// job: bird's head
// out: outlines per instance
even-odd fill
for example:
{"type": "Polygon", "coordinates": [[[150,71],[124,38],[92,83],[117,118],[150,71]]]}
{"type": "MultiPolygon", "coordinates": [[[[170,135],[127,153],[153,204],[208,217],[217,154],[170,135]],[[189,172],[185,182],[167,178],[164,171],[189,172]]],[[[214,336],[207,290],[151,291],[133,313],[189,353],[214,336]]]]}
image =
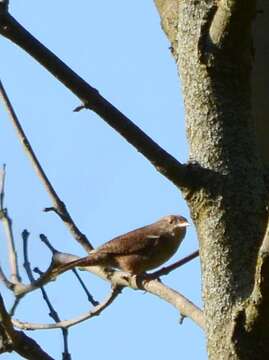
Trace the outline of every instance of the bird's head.
{"type": "Polygon", "coordinates": [[[186,228],[186,227],[190,225],[186,218],[182,217],[184,216],[176,215],[168,215],[159,220],[161,221],[166,230],[173,232],[180,233],[185,232],[186,228]]]}

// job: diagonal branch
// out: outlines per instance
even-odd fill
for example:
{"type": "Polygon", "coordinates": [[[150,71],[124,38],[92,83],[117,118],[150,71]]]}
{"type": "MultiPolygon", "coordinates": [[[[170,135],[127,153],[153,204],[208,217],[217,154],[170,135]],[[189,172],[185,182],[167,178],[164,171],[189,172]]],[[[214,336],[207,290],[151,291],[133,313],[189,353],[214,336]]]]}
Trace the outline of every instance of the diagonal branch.
{"type": "Polygon", "coordinates": [[[43,169],[33,150],[29,141],[17,117],[13,107],[10,101],[1,81],[0,82],[0,95],[3,101],[9,115],[11,121],[17,132],[18,137],[36,172],[48,193],[53,203],[55,210],[67,227],[75,239],[82,245],[84,249],[88,252],[93,249],[85,235],[81,233],[68,211],[63,201],[59,197],[54,188],[43,169]]]}
{"type": "Polygon", "coordinates": [[[155,295],[169,303],[175,307],[180,313],[182,317],[188,317],[194,321],[199,327],[205,330],[205,320],[203,311],[183,295],[177,291],[168,287],[168,286],[156,280],[147,282],[146,280],[143,285],[143,289],[154,295],[155,295]]]}
{"type": "Polygon", "coordinates": [[[0,331],[0,337],[5,339],[5,341],[9,343],[8,347],[5,351],[14,351],[23,357],[30,360],[53,360],[53,358],[48,355],[34,340],[23,333],[14,329],[11,319],[5,307],[1,294],[0,295],[0,324],[1,322],[0,331]]]}
{"type": "Polygon", "coordinates": [[[181,259],[170,265],[163,267],[159,270],[155,271],[149,275],[151,276],[149,277],[155,278],[159,278],[160,276],[167,275],[172,271],[182,266],[199,256],[199,250],[196,250],[196,251],[185,257],[181,259]]]}
{"type": "Polygon", "coordinates": [[[131,144],[148,159],[159,172],[175,184],[176,186],[189,188],[193,186],[194,179],[194,175],[190,173],[189,168],[178,161],[155,142],[137,126],[115,107],[103,97],[99,93],[96,89],[91,86],[34,37],[24,28],[8,13],[3,12],[0,15],[0,33],[7,38],[18,45],[34,58],[78,97],[82,102],[85,107],[90,109],[97,113],[101,118],[120,134],[131,144]]]}

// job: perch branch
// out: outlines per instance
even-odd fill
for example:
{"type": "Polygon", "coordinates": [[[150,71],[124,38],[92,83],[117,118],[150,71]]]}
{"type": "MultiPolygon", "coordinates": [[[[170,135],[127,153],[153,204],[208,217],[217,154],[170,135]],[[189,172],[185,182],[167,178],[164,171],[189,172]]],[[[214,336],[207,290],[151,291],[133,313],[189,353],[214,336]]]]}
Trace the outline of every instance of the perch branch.
{"type": "Polygon", "coordinates": [[[181,316],[187,317],[191,319],[205,331],[205,321],[203,311],[183,295],[177,291],[170,288],[166,285],[156,280],[147,282],[146,280],[143,284],[143,289],[150,293],[159,297],[172,305],[180,312],[181,316]]]}
{"type": "MultiPolygon", "coordinates": [[[[82,268],[85,270],[93,273],[103,279],[110,282],[114,286],[129,287],[135,290],[144,290],[163,299],[168,302],[180,311],[181,314],[192,319],[194,322],[202,328],[204,328],[204,316],[202,311],[198,307],[177,291],[171,289],[157,280],[152,280],[146,276],[145,279],[112,269],[106,269],[96,266],[82,268]]],[[[58,252],[52,259],[51,264],[46,272],[41,277],[31,284],[18,287],[15,287],[15,292],[18,296],[22,296],[38,288],[55,279],[60,274],[59,269],[61,266],[79,258],[73,255],[58,252]]]]}

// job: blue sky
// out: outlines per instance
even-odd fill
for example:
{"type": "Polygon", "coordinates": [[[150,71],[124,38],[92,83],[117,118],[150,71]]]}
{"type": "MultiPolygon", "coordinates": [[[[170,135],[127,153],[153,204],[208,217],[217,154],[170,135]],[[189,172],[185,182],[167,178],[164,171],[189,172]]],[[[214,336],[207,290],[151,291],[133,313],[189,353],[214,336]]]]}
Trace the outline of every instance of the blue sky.
{"type": "MultiPolygon", "coordinates": [[[[149,162],[91,111],[71,112],[80,102],[44,69],[21,50],[4,38],[0,38],[1,58],[1,77],[23,126],[48,176],[78,225],[95,246],[99,245],[117,235],[152,222],[164,215],[179,213],[189,218],[188,209],[179,191],[153,168],[149,162]]],[[[13,0],[10,7],[11,14],[42,42],[163,147],[183,163],[189,158],[185,134],[183,107],[176,67],[169,50],[169,44],[160,27],[159,16],[152,1],[80,1],[68,6],[63,0],[42,2],[13,0]]],[[[202,331],[187,318],[181,327],[178,323],[179,315],[176,310],[162,300],[142,292],[125,289],[120,297],[101,315],[70,330],[70,350],[74,359],[86,360],[90,356],[101,359],[108,357],[119,360],[151,357],[155,359],[174,358],[206,359],[205,344],[202,331]]],[[[21,231],[26,228],[31,234],[30,253],[32,265],[45,270],[50,261],[50,252],[40,243],[38,235],[44,232],[57,249],[83,256],[83,250],[72,238],[59,219],[52,213],[43,213],[41,209],[51,205],[50,200],[24,153],[4,110],[0,107],[0,135],[1,147],[0,162],[7,164],[6,204],[13,221],[19,259],[22,266],[22,248],[21,231]]],[[[61,318],[68,319],[88,310],[88,304],[72,274],[63,275],[58,281],[47,286],[47,290],[61,318]]],[[[199,263],[197,259],[164,278],[164,282],[181,292],[201,307],[201,291],[199,263]]],[[[35,322],[51,322],[40,292],[36,291],[22,301],[15,318],[35,322]]],[[[62,340],[60,331],[29,332],[56,360],[61,358],[62,340]]],[[[109,286],[93,275],[82,274],[92,294],[99,300],[109,291],[109,286]]],[[[197,249],[197,239],[192,226],[174,260],[197,249]]],[[[0,285],[7,304],[12,302],[11,295],[0,285]]],[[[5,254],[4,235],[1,228],[1,254],[5,254]]],[[[19,359],[16,354],[4,354],[7,360],[19,359]]],[[[2,266],[7,269],[6,254],[1,257],[2,266]]],[[[21,266],[22,277],[27,279],[21,266]]]]}

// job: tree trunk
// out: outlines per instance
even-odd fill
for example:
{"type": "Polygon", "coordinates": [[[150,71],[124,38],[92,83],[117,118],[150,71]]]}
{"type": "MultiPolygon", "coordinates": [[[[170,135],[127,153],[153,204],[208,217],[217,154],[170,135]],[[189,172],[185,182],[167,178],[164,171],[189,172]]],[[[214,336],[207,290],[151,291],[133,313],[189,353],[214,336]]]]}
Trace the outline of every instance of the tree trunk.
{"type": "Polygon", "coordinates": [[[253,54],[251,27],[256,14],[255,1],[202,1],[191,0],[167,1],[155,0],[160,13],[163,27],[171,42],[182,84],[185,107],[185,118],[190,151],[190,163],[200,174],[201,182],[195,191],[184,193],[197,229],[200,245],[203,291],[209,359],[269,359],[269,347],[267,341],[268,326],[251,326],[262,318],[253,314],[253,301],[257,296],[260,282],[256,281],[257,287],[254,292],[255,276],[260,277],[257,260],[267,221],[267,191],[264,179],[264,168],[256,138],[255,124],[252,110],[251,77],[253,54]],[[252,313],[252,325],[247,329],[249,323],[249,313],[252,313]]]}

